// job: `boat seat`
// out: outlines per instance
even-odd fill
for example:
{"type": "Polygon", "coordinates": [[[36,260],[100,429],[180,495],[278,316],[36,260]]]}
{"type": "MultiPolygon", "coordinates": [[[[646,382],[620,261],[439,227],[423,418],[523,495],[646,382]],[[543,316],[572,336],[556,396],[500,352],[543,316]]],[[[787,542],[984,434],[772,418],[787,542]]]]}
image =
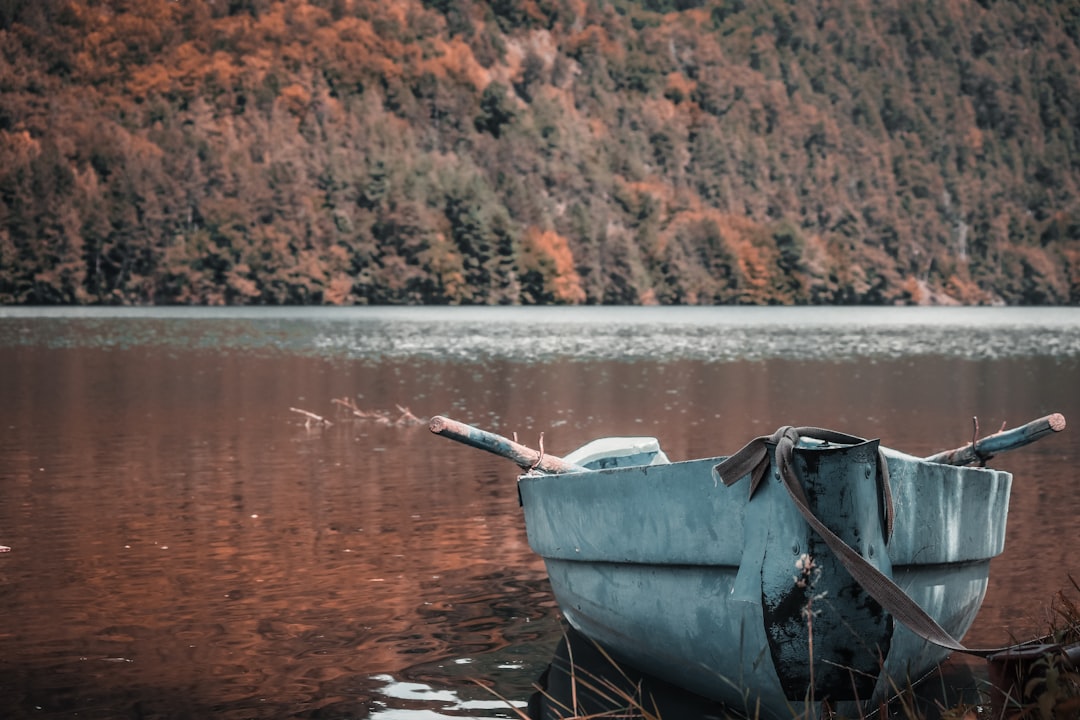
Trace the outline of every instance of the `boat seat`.
{"type": "Polygon", "coordinates": [[[571,463],[595,470],[619,467],[666,464],[671,463],[665,453],[661,450],[657,439],[653,437],[609,437],[593,440],[562,458],[571,463]]]}

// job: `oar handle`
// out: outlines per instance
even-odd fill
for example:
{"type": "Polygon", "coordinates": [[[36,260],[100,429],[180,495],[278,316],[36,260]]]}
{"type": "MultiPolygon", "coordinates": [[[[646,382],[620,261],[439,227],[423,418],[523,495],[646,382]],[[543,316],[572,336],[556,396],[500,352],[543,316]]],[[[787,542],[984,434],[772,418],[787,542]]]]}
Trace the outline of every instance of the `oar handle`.
{"type": "Polygon", "coordinates": [[[995,454],[1024,446],[1046,436],[1062,431],[1066,426],[1065,417],[1058,412],[1032,421],[1024,425],[985,437],[962,447],[946,451],[924,458],[926,461],[952,465],[965,465],[986,459],[995,454]]]}
{"type": "Polygon", "coordinates": [[[443,416],[436,416],[430,419],[429,429],[433,433],[482,450],[510,459],[523,469],[534,470],[550,474],[568,473],[586,471],[587,468],[568,462],[559,457],[542,453],[504,437],[443,416]]]}

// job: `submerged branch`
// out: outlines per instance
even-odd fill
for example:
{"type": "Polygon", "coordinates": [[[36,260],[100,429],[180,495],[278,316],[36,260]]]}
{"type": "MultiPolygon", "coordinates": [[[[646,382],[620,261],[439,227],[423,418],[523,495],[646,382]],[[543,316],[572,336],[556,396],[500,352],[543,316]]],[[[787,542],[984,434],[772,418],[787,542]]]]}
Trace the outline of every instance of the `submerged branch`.
{"type": "Polygon", "coordinates": [[[289,410],[296,413],[306,416],[305,427],[310,428],[313,422],[317,425],[329,427],[333,425],[333,422],[315,413],[305,410],[293,407],[290,407],[289,410]]]}
{"type": "Polygon", "coordinates": [[[397,411],[396,417],[392,412],[381,410],[363,410],[354,399],[347,397],[331,398],[332,403],[344,409],[350,418],[359,420],[372,421],[379,425],[401,427],[417,426],[426,424],[429,420],[417,416],[407,407],[395,404],[397,411]]]}

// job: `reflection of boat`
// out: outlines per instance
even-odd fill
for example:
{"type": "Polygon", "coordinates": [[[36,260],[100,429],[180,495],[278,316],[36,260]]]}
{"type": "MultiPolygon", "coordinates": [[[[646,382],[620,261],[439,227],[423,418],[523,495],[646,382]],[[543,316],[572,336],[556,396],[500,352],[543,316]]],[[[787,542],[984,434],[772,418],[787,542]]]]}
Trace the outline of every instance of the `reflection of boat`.
{"type": "MultiPolygon", "coordinates": [[[[931,462],[879,447],[879,443],[808,428],[783,428],[770,438],[759,438],[730,459],[718,457],[671,463],[646,439],[606,439],[554,461],[555,475],[533,471],[521,476],[518,483],[530,546],[544,558],[555,596],[568,622],[624,662],[674,684],[754,715],[787,720],[825,704],[845,715],[858,717],[932,669],[949,654],[948,644],[969,630],[985,594],[990,560],[1003,549],[1011,476],[1008,472],[931,462]]],[[[492,451],[475,434],[456,438],[492,451]]]]}

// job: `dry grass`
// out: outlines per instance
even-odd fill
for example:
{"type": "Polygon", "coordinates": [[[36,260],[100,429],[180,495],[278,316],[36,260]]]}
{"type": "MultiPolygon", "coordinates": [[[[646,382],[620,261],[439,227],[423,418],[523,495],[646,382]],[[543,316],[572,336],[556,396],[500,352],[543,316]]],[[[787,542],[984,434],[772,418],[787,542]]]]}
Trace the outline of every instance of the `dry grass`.
{"type": "MultiPolygon", "coordinates": [[[[1050,607],[1049,631],[1045,639],[1053,648],[1022,670],[1015,679],[1016,686],[994,711],[1008,720],[1080,720],[1080,603],[1063,590],[1058,592],[1050,607]]],[[[1071,587],[1080,595],[1080,584],[1070,576],[1071,587]]]]}
{"type": "MultiPolygon", "coordinates": [[[[1080,720],[1080,669],[1070,665],[1062,653],[1052,652],[1034,661],[1018,683],[1020,698],[1009,697],[1005,706],[992,702],[993,692],[987,692],[980,703],[935,708],[929,713],[919,708],[914,688],[910,684],[904,687],[894,686],[895,695],[887,709],[883,708],[875,717],[908,720],[1019,720],[1080,720]]],[[[639,682],[635,682],[605,650],[595,647],[612,670],[609,677],[591,673],[575,665],[571,647],[568,642],[569,659],[570,697],[562,699],[554,697],[538,687],[549,705],[561,720],[598,720],[602,719],[637,720],[686,720],[686,718],[663,718],[654,700],[639,682]],[[586,694],[601,701],[608,709],[601,712],[586,712],[582,699],[586,694]]],[[[1049,609],[1048,631],[1044,640],[1062,647],[1074,646],[1080,642],[1080,583],[1069,577],[1078,598],[1063,590],[1055,595],[1049,609]]],[[[808,711],[802,715],[793,715],[792,720],[819,720],[808,711]]],[[[530,720],[529,715],[517,708],[512,708],[521,720],[530,720]]],[[[739,714],[730,714],[730,720],[745,717],[739,714]]]]}

